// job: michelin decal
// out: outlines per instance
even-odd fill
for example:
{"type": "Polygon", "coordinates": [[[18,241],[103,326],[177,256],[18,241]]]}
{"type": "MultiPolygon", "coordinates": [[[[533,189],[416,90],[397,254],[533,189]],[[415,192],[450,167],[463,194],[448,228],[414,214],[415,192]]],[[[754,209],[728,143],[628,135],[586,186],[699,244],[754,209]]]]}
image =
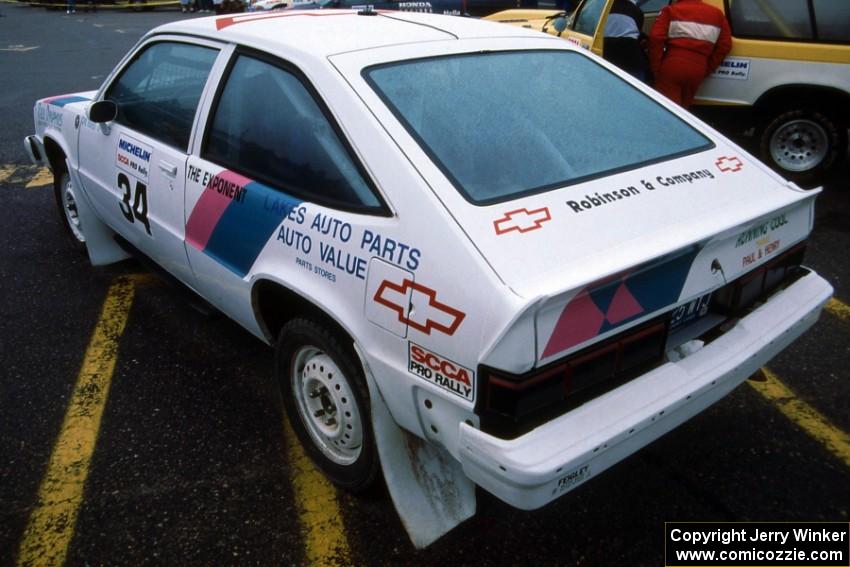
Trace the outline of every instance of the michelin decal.
{"type": "Polygon", "coordinates": [[[148,184],[152,148],[128,136],[122,134],[119,138],[116,157],[117,167],[133,176],[143,182],[148,184]]]}
{"type": "Polygon", "coordinates": [[[714,78],[740,80],[748,80],[751,60],[742,58],[732,57],[727,57],[720,65],[710,76],[714,78]]]}

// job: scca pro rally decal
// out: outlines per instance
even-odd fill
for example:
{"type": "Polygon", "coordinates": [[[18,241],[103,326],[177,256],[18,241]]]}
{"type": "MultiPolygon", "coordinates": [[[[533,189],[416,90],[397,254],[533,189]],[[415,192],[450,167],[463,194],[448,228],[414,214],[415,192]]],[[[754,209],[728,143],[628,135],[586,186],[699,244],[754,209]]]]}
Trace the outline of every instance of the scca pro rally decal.
{"type": "Polygon", "coordinates": [[[645,314],[649,314],[678,300],[693,262],[699,251],[699,246],[693,246],[631,271],[593,284],[581,291],[564,307],[543,351],[543,357],[552,356],[625,324],[645,314]]]}
{"type": "Polygon", "coordinates": [[[247,274],[260,252],[286,217],[294,213],[303,202],[284,195],[276,190],[231,171],[225,170],[215,175],[190,165],[186,174],[190,180],[203,185],[205,189],[191,213],[186,226],[186,239],[189,244],[212,257],[242,278],[247,274]],[[266,206],[271,198],[277,205],[273,207],[266,206]]]}
{"type": "Polygon", "coordinates": [[[459,310],[438,301],[436,291],[405,278],[400,285],[388,280],[382,282],[375,294],[374,301],[396,312],[399,321],[429,336],[433,330],[452,336],[465,318],[466,314],[459,310]],[[408,308],[407,292],[410,288],[412,290],[409,304],[413,306],[408,308]]]}
{"type": "Polygon", "coordinates": [[[474,402],[475,382],[475,374],[473,370],[467,368],[409,341],[409,355],[408,368],[409,372],[459,396],[470,402],[474,402]]]}

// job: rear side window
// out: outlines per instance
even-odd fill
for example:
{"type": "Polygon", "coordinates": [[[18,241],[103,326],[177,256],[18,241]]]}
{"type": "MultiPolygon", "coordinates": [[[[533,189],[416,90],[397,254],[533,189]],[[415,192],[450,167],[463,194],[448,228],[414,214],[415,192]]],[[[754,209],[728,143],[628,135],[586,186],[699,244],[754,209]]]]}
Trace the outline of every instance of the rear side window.
{"type": "Polygon", "coordinates": [[[807,0],[735,0],[729,3],[729,10],[732,28],[736,36],[784,39],[790,40],[797,39],[809,40],[814,38],[807,0]]]}
{"type": "Polygon", "coordinates": [[[553,50],[467,54],[401,62],[368,68],[363,74],[379,95],[467,200],[478,205],[498,202],[709,148],[713,144],[685,122],[614,74],[578,52],[553,50]]]}
{"type": "Polygon", "coordinates": [[[292,194],[304,197],[318,203],[350,209],[378,209],[381,205],[344,144],[311,93],[293,73],[269,63],[241,54],[232,68],[218,102],[202,153],[203,158],[217,163],[292,194]]]}
{"type": "Polygon", "coordinates": [[[817,35],[820,40],[844,43],[850,43],[850,1],[844,0],[813,0],[814,10],[817,28],[817,35]]]}
{"type": "Polygon", "coordinates": [[[827,42],[845,43],[850,42],[850,0],[727,0],[732,30],[735,36],[793,41],[795,40],[808,41],[815,40],[827,42]]]}
{"type": "Polygon", "coordinates": [[[173,147],[186,151],[199,100],[218,51],[212,48],[173,42],[160,42],[147,47],[124,69],[119,77],[107,90],[104,98],[114,101],[118,107],[117,122],[127,127],[150,136],[173,147]]]}

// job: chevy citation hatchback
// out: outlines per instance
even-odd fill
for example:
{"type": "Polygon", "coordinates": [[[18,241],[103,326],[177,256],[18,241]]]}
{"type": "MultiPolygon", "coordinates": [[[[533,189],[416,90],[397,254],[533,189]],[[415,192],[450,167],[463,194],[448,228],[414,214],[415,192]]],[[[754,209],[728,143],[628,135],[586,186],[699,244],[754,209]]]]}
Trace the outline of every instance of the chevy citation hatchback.
{"type": "Polygon", "coordinates": [[[60,215],[76,246],[86,249],[93,265],[115,262],[133,251],[148,257],[276,351],[276,374],[289,420],[312,459],[338,486],[360,492],[382,475],[416,545],[425,545],[475,511],[475,484],[518,508],[535,509],[563,495],[722,398],[814,323],[832,288],[802,263],[817,194],[786,182],[734,144],[589,52],[542,33],[481,21],[425,14],[331,11],[233,15],[171,23],[147,33],[97,90],[40,99],[34,109],[36,133],[24,142],[33,161],[52,168],[60,215]]]}

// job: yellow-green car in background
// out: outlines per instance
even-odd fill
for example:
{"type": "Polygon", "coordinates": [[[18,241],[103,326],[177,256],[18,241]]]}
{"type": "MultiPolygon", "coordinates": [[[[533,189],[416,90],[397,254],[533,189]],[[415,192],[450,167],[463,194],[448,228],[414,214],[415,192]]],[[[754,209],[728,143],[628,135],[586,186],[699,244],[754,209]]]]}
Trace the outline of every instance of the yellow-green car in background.
{"type": "MultiPolygon", "coordinates": [[[[753,129],[758,139],[761,158],[784,175],[802,184],[816,184],[834,167],[846,159],[850,121],[850,0],[702,0],[724,11],[733,33],[732,51],[717,71],[706,79],[697,94],[693,111],[719,123],[732,125],[741,131],[753,129]]],[[[512,10],[490,15],[488,19],[540,30],[560,37],[603,56],[605,23],[614,0],[584,0],[571,15],[551,10],[512,10]]],[[[648,33],[659,11],[669,0],[635,0],[645,13],[644,32],[648,33]]]]}

